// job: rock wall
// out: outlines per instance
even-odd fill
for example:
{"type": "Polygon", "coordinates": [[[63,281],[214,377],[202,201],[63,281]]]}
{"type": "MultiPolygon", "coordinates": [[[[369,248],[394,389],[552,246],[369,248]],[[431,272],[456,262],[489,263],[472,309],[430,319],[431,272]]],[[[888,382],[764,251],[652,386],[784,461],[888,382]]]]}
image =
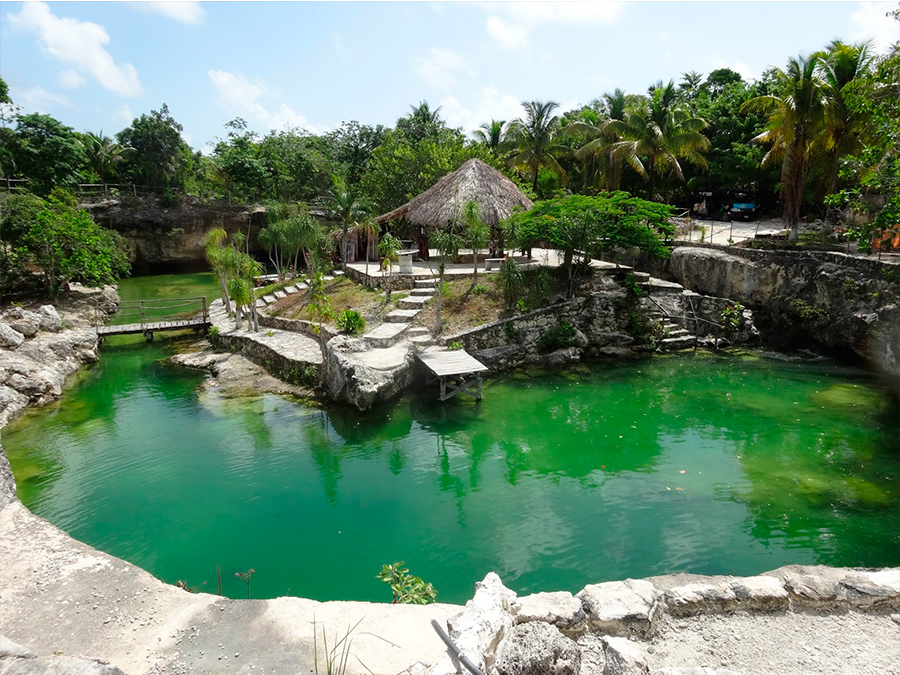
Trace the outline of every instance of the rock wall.
{"type": "Polygon", "coordinates": [[[900,277],[900,265],[829,252],[769,251],[728,247],[678,246],[669,260],[653,263],[638,259],[631,261],[638,267],[671,279],[698,293],[736,299],[753,309],[757,324],[765,337],[796,344],[812,341],[836,350],[850,350],[892,381],[900,382],[900,284],[887,279],[900,277]]]}
{"type": "Polygon", "coordinates": [[[7,457],[0,444],[0,512],[6,506],[17,498],[15,479],[7,457]]]}
{"type": "Polygon", "coordinates": [[[361,410],[365,410],[378,403],[390,400],[412,384],[414,373],[414,353],[408,344],[403,343],[388,349],[371,350],[366,341],[339,334],[328,343],[325,390],[332,400],[351,404],[361,410]],[[374,360],[366,357],[375,353],[379,354],[374,360]]]}
{"type": "Polygon", "coordinates": [[[142,274],[150,268],[170,267],[176,268],[205,262],[204,242],[207,233],[214,228],[223,228],[230,234],[239,231],[249,235],[251,250],[255,250],[256,234],[265,221],[265,209],[215,202],[204,203],[192,196],[180,198],[170,206],[166,206],[162,199],[155,197],[125,197],[82,205],[99,224],[119,232],[128,240],[134,251],[134,270],[142,274]]]}
{"type": "Polygon", "coordinates": [[[495,372],[527,362],[548,362],[553,365],[578,358],[581,352],[600,355],[630,355],[634,338],[627,333],[628,315],[624,290],[616,287],[507,319],[490,323],[471,330],[442,338],[442,344],[449,345],[457,342],[495,372]],[[572,346],[548,355],[541,355],[541,341],[548,332],[564,322],[570,324],[577,330],[572,346]]]}
{"type": "Polygon", "coordinates": [[[259,325],[263,327],[274,328],[288,331],[304,333],[315,338],[317,334],[315,329],[318,328],[319,334],[324,335],[327,341],[338,335],[338,331],[326,325],[318,325],[309,321],[272,316],[264,311],[258,311],[259,325]]]}
{"type": "Polygon", "coordinates": [[[250,339],[240,334],[221,333],[216,336],[210,335],[210,342],[219,349],[223,348],[242,353],[255,362],[261,365],[272,375],[286,382],[303,387],[315,387],[319,379],[319,365],[312,363],[299,361],[284,354],[278,350],[261,342],[250,339]]]}

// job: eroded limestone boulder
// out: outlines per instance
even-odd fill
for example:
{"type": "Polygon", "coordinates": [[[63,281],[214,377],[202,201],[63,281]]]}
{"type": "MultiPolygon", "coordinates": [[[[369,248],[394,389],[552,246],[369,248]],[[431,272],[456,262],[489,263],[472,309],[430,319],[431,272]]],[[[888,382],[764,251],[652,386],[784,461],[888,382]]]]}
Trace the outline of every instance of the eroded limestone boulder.
{"type": "Polygon", "coordinates": [[[736,579],[731,583],[730,587],[734,594],[737,608],[743,610],[770,612],[788,611],[790,602],[788,592],[780,581],[773,577],[759,576],[736,579]]]}
{"type": "Polygon", "coordinates": [[[649,669],[644,650],[640,645],[625,638],[605,636],[602,640],[604,649],[605,661],[604,675],[649,675],[649,669]]]}
{"type": "Polygon", "coordinates": [[[653,621],[659,609],[658,601],[659,593],[652,583],[644,580],[627,579],[586,586],[578,595],[581,600],[589,625],[596,630],[607,635],[648,637],[653,631],[653,621]]]}
{"type": "Polygon", "coordinates": [[[542,592],[519,598],[519,608],[516,619],[519,624],[538,621],[551,624],[565,632],[576,632],[583,628],[585,621],[585,613],[580,599],[567,592],[542,592]]]}
{"type": "MultiPolygon", "coordinates": [[[[497,648],[504,637],[514,624],[515,614],[518,609],[516,593],[504,586],[497,573],[491,572],[481,582],[477,582],[474,596],[466,605],[462,612],[448,621],[449,635],[462,652],[478,667],[484,672],[488,672],[494,661],[497,648]]],[[[450,657],[445,654],[439,662],[429,671],[430,675],[449,675],[457,673],[457,669],[450,657]]]]}
{"type": "Polygon", "coordinates": [[[62,321],[54,305],[42,305],[37,311],[36,314],[39,318],[41,330],[52,332],[60,332],[62,329],[62,321]]]}
{"type": "Polygon", "coordinates": [[[396,396],[412,383],[414,358],[412,350],[402,344],[386,349],[370,349],[365,341],[339,334],[328,342],[327,355],[327,372],[325,386],[331,400],[348,402],[361,410],[366,410],[376,403],[388,400],[396,396]]]}
{"type": "Polygon", "coordinates": [[[0,672],[4,675],[125,675],[120,669],[105,662],[97,660],[64,656],[39,657],[32,651],[0,635],[0,672]]]}
{"type": "Polygon", "coordinates": [[[840,583],[843,595],[851,607],[895,609],[900,608],[900,568],[874,571],[865,571],[852,573],[845,576],[840,583]]]}
{"type": "Polygon", "coordinates": [[[37,313],[17,307],[10,307],[0,315],[0,319],[7,324],[13,329],[27,338],[36,335],[41,326],[41,318],[37,313]]]}
{"type": "Polygon", "coordinates": [[[4,322],[0,322],[0,348],[15,349],[24,342],[25,336],[4,322]]]}
{"type": "Polygon", "coordinates": [[[516,625],[508,633],[498,647],[494,670],[494,675],[577,675],[580,671],[580,650],[575,642],[561,633],[555,626],[538,621],[516,625]]]}
{"type": "Polygon", "coordinates": [[[735,593],[726,581],[716,583],[696,583],[670,588],[664,595],[664,601],[672,614],[678,616],[691,616],[708,613],[718,613],[726,611],[734,606],[736,599],[735,593]]]}

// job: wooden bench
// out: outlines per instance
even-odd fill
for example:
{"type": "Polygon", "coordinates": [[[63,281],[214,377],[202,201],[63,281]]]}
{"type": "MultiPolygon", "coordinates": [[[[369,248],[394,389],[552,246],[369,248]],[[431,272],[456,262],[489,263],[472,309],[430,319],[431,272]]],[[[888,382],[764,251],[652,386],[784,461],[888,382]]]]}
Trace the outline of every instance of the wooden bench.
{"type": "Polygon", "coordinates": [[[507,259],[505,258],[486,258],[485,261],[485,270],[488,271],[492,270],[495,265],[498,267],[507,259]]]}

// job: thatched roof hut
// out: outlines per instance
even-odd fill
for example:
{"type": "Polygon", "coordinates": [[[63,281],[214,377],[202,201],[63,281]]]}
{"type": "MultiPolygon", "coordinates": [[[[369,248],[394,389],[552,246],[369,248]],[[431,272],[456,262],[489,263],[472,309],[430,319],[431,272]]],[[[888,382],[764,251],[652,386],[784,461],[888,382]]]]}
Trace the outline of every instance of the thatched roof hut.
{"type": "Polygon", "coordinates": [[[533,206],[533,202],[508,178],[479,159],[469,159],[455,171],[440,178],[434,185],[405,204],[376,218],[378,224],[404,218],[413,225],[423,227],[441,226],[461,218],[464,205],[471,200],[477,202],[481,208],[481,219],[493,229],[500,221],[510,216],[516,207],[527,210],[533,206]]]}

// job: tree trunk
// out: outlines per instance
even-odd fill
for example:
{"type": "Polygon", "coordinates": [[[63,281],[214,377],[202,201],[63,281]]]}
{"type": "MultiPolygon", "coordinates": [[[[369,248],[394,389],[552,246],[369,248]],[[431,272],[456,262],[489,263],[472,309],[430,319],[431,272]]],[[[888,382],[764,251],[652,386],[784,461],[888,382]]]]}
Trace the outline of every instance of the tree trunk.
{"type": "Polygon", "coordinates": [[[439,275],[437,294],[435,302],[435,331],[434,335],[436,339],[441,333],[442,328],[441,317],[441,305],[443,285],[443,274],[439,275]]]}
{"type": "Polygon", "coordinates": [[[477,285],[478,269],[478,258],[477,249],[473,247],[473,286],[477,285]]]}
{"type": "Polygon", "coordinates": [[[227,287],[225,283],[224,279],[220,278],[220,288],[222,292],[222,297],[223,301],[227,314],[231,314],[232,312],[230,301],[228,296],[227,287]]]}
{"type": "Polygon", "coordinates": [[[235,305],[235,330],[241,330],[242,326],[242,315],[243,311],[241,306],[236,302],[235,305]]]}

